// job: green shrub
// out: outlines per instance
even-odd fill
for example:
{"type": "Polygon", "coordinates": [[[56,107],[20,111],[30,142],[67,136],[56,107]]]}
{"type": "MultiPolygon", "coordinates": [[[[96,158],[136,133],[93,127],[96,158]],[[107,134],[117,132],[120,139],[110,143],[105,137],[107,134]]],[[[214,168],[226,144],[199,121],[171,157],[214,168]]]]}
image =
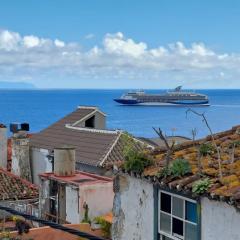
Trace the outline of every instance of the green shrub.
{"type": "Polygon", "coordinates": [[[104,237],[109,238],[111,237],[111,228],[112,224],[108,222],[104,219],[101,217],[96,217],[95,219],[94,217],[94,221],[96,224],[100,224],[102,232],[103,232],[104,237]]]}
{"type": "Polygon", "coordinates": [[[124,169],[128,171],[132,171],[137,173],[141,173],[143,172],[145,167],[149,166],[152,164],[152,160],[146,156],[143,152],[139,151],[131,150],[127,151],[129,152],[125,155],[124,169]]]}
{"type": "Polygon", "coordinates": [[[166,177],[171,175],[171,171],[170,168],[164,167],[157,173],[157,177],[162,178],[166,178],[166,177]]]}
{"type": "Polygon", "coordinates": [[[191,168],[189,162],[187,160],[183,159],[181,159],[179,158],[172,162],[172,164],[170,166],[170,171],[171,175],[175,176],[173,177],[178,177],[186,175],[186,174],[191,172],[191,168]]]}
{"type": "Polygon", "coordinates": [[[194,183],[192,188],[192,192],[198,194],[202,194],[207,191],[210,186],[211,183],[209,178],[207,178],[199,180],[194,183]]]}
{"type": "Polygon", "coordinates": [[[137,143],[135,141],[132,136],[126,133],[125,133],[121,136],[123,143],[124,147],[123,148],[123,155],[125,160],[124,165],[124,169],[128,171],[132,171],[138,173],[142,173],[145,167],[149,166],[152,164],[152,160],[148,155],[143,152],[143,150],[138,150],[136,146],[137,143]]]}
{"type": "Polygon", "coordinates": [[[214,153],[214,148],[211,144],[207,143],[203,143],[202,146],[201,144],[199,150],[201,155],[204,156],[210,155],[214,153]]]}

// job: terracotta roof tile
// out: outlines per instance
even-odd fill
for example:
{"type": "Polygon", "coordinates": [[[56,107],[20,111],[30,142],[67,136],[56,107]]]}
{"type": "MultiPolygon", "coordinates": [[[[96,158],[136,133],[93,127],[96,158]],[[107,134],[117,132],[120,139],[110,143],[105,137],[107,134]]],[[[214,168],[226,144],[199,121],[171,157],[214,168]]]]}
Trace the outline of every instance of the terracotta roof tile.
{"type": "Polygon", "coordinates": [[[203,156],[201,159],[202,170],[202,174],[199,175],[198,166],[198,150],[201,144],[206,143],[212,144],[211,140],[211,136],[195,141],[187,142],[177,146],[172,156],[173,157],[172,161],[178,158],[185,158],[190,164],[192,172],[182,177],[177,178],[172,176],[165,178],[159,178],[158,174],[165,165],[165,158],[166,150],[162,148],[153,151],[151,155],[154,159],[154,165],[145,169],[141,176],[159,184],[162,186],[184,192],[193,195],[192,190],[193,184],[198,180],[208,177],[211,182],[211,186],[205,194],[211,198],[224,200],[232,203],[236,206],[240,206],[240,141],[240,126],[236,126],[229,130],[224,132],[218,133],[214,135],[216,142],[221,151],[221,164],[223,177],[219,179],[219,170],[217,153],[215,152],[207,156],[203,156]],[[234,162],[232,156],[233,153],[232,146],[235,141],[236,144],[234,154],[234,162]]]}
{"type": "Polygon", "coordinates": [[[29,199],[38,198],[38,187],[25,180],[15,175],[0,168],[0,199],[3,200],[14,200],[29,199]]]}

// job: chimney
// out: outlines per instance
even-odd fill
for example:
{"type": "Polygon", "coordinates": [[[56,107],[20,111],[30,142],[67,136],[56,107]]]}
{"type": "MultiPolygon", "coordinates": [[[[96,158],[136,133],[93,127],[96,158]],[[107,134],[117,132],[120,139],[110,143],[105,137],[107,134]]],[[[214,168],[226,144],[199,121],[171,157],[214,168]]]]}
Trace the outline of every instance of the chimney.
{"type": "Polygon", "coordinates": [[[70,146],[62,146],[64,147],[55,148],[54,151],[54,174],[57,176],[71,176],[75,175],[75,163],[76,165],[75,158],[75,148],[70,146]]]}
{"type": "Polygon", "coordinates": [[[29,125],[24,123],[25,124],[21,124],[13,123],[14,124],[10,124],[10,130],[13,134],[12,139],[11,137],[12,143],[12,166],[11,171],[18,176],[31,182],[32,180],[30,164],[30,141],[27,132],[29,129],[29,125]]]}
{"type": "Polygon", "coordinates": [[[7,169],[7,160],[8,144],[7,131],[7,127],[5,125],[1,124],[0,125],[0,167],[4,169],[7,169]]]}

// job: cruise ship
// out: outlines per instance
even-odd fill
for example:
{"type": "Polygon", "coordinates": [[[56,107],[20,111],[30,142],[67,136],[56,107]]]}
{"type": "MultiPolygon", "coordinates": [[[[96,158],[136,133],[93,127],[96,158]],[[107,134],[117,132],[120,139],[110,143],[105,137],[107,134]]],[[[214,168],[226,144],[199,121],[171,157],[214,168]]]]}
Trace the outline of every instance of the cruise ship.
{"type": "Polygon", "coordinates": [[[182,86],[178,86],[178,87],[171,91],[167,91],[166,93],[162,94],[155,94],[145,93],[144,91],[140,91],[128,92],[127,94],[123,94],[120,98],[113,100],[118,103],[126,105],[147,105],[154,106],[152,105],[167,106],[209,106],[209,100],[207,95],[197,93],[188,91],[184,91],[182,90],[182,86]]]}

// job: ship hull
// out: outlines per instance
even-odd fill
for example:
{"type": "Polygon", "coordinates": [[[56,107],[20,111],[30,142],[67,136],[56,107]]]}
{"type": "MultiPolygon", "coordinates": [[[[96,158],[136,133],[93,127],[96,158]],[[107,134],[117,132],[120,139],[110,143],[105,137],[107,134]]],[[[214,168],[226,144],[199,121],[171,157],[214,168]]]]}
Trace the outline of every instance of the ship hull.
{"type": "Polygon", "coordinates": [[[210,106],[209,101],[177,101],[157,102],[150,102],[152,101],[146,102],[146,101],[144,102],[132,99],[124,99],[118,98],[120,99],[114,99],[114,101],[123,105],[129,105],[152,106],[210,106]]]}

